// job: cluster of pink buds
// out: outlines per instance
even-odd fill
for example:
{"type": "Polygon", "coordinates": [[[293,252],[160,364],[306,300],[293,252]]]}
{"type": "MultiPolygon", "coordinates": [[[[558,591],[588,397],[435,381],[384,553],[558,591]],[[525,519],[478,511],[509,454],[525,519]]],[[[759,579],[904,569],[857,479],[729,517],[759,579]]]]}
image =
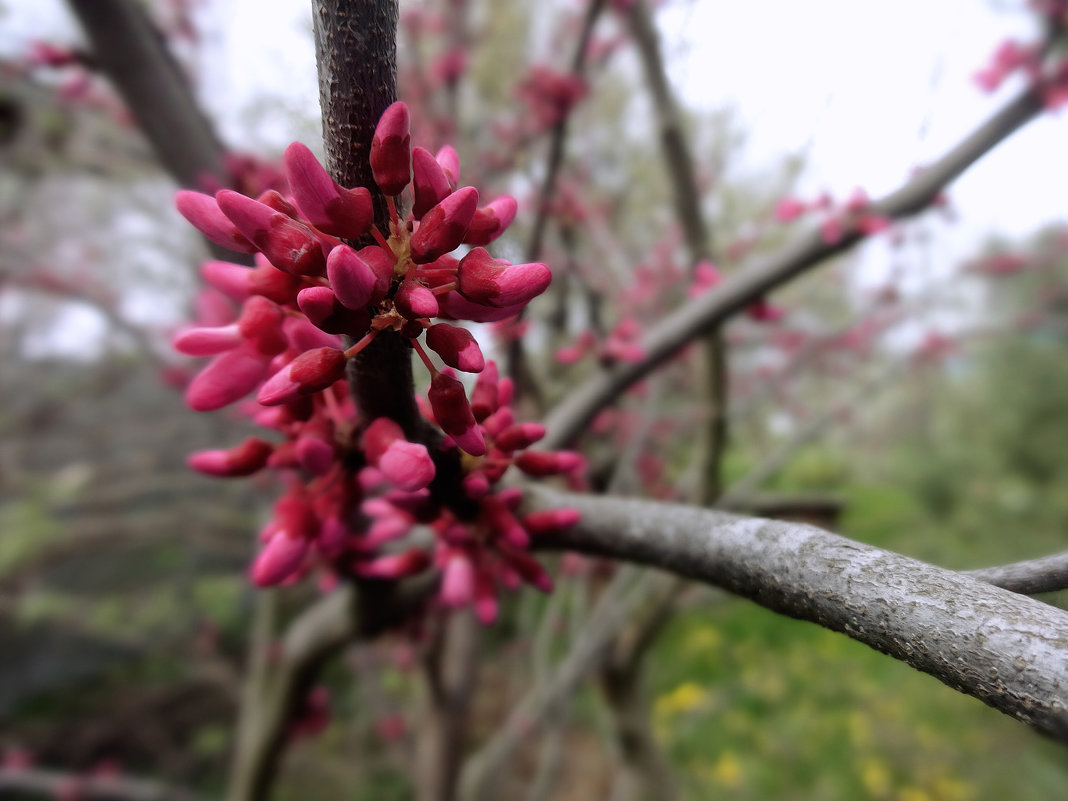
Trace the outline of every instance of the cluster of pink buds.
{"type": "Polygon", "coordinates": [[[380,118],[369,153],[370,167],[389,212],[388,231],[375,226],[372,196],[366,188],[345,188],[336,183],[307,147],[294,142],[285,152],[283,191],[269,189],[254,199],[227,189],[211,195],[180,191],[177,207],[208,239],[232,250],[256,254],[254,268],[212,260],[201,268],[205,281],[241,308],[226,324],[187,328],[175,337],[174,346],[185,354],[212,358],[187,386],[186,401],[194,409],[208,412],[255,394],[256,403],[243,406],[256,423],[281,435],[281,442],[253,437],[231,449],[200,452],[190,457],[192,467],[212,476],[246,476],[268,468],[284,475],[286,487],[260,537],[263,547],[250,572],[254,583],[263,586],[293,581],[316,567],[330,575],[396,579],[436,565],[443,571],[442,599],[449,605],[471,602],[487,620],[496,589],[522,580],[545,589],[551,582],[526,549],[533,534],[575,522],[567,509],[529,519],[516,517],[520,492],[495,488],[511,463],[530,476],[573,475],[584,466],[576,453],[526,451],[544,432],[539,425],[514,423],[510,386],[485,359],[471,331],[441,319],[492,322],[513,317],[550,284],[550,270],[542,263],[514,264],[492,257],[484,248],[505,230],[516,214],[516,200],[506,196],[481,206],[474,187],[458,187],[459,164],[455,151],[447,147],[435,154],[410,144],[408,108],[396,102],[380,118]],[[432,375],[427,396],[418,398],[425,420],[442,432],[424,441],[410,441],[398,422],[384,417],[367,421],[354,404],[345,375],[348,362],[381,335],[404,337],[432,375]],[[480,374],[471,399],[454,371],[480,374]],[[436,533],[437,545],[418,542],[417,529],[436,533]],[[470,566],[471,585],[462,582],[460,561],[470,566]],[[410,212],[400,213],[406,192],[410,212]]]}
{"type": "Polygon", "coordinates": [[[773,216],[777,221],[785,223],[791,222],[810,212],[818,212],[823,214],[820,230],[821,238],[828,244],[836,244],[848,233],[859,233],[866,236],[882,232],[890,228],[891,221],[873,210],[870,200],[864,190],[857,188],[845,202],[836,204],[829,194],[824,193],[815,199],[807,202],[792,196],[781,198],[777,203],[773,211],[773,216]]]}

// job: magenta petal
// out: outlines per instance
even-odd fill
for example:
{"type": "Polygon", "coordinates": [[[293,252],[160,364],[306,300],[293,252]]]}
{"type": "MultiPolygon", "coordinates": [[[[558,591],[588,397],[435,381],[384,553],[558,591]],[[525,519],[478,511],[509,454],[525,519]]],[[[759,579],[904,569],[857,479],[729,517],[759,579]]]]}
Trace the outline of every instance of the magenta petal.
{"type": "Polygon", "coordinates": [[[283,531],[279,531],[267,543],[254,562],[250,572],[252,582],[261,587],[276,585],[287,579],[300,568],[308,549],[308,539],[298,536],[294,537],[283,531]]]}
{"type": "Polygon", "coordinates": [[[259,249],[242,234],[220,209],[216,201],[212,196],[190,190],[179,190],[176,194],[175,201],[179,212],[205,236],[212,242],[237,252],[254,253],[259,249]]]}
{"type": "Polygon", "coordinates": [[[221,408],[242,398],[255,388],[267,372],[270,358],[260,353],[250,344],[246,343],[215,358],[194,378],[186,390],[185,401],[195,411],[210,411],[221,408]]]}

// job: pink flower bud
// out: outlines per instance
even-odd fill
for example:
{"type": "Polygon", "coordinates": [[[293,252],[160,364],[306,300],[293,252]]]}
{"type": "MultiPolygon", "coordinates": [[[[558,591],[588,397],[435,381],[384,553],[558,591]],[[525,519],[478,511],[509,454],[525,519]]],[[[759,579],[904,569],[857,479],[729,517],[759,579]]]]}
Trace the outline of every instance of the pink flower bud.
{"type": "Polygon", "coordinates": [[[774,218],[778,221],[784,223],[793,221],[799,217],[807,211],[807,205],[795,197],[788,196],[781,199],[776,203],[773,214],[774,218]]]}
{"type": "Polygon", "coordinates": [[[236,323],[230,325],[207,327],[193,327],[180,330],[172,339],[172,347],[180,353],[191,356],[210,356],[220,354],[236,347],[242,343],[243,339],[236,323]]]}
{"type": "Polygon", "coordinates": [[[438,296],[439,306],[439,316],[445,316],[452,319],[476,322],[497,322],[513,316],[522,311],[526,304],[524,303],[499,308],[475,302],[465,297],[458,292],[449,292],[438,296]]]}
{"type": "Polygon", "coordinates": [[[266,375],[271,358],[261,353],[251,343],[245,343],[214,358],[192,381],[186,389],[185,398],[187,405],[197,411],[213,411],[236,401],[248,394],[266,375]]]}
{"type": "Polygon", "coordinates": [[[365,309],[350,309],[340,303],[330,287],[317,286],[304,288],[298,293],[297,302],[300,309],[317,328],[331,334],[347,334],[358,338],[370,327],[370,313],[365,309]]]}
{"type": "Polygon", "coordinates": [[[350,309],[361,309],[369,305],[376,294],[378,279],[375,272],[352,248],[344,244],[336,247],[329,254],[326,265],[328,277],[332,288],[339,301],[350,309]]]}
{"type": "Polygon", "coordinates": [[[296,220],[300,215],[298,209],[278,191],[274,189],[267,189],[255,198],[257,202],[261,203],[296,220]]]}
{"type": "Polygon", "coordinates": [[[425,446],[421,444],[407,441],[399,425],[388,418],[377,418],[365,430],[363,440],[365,454],[369,462],[376,467],[400,490],[411,492],[427,487],[435,476],[435,466],[425,446]]]}
{"type": "Polygon", "coordinates": [[[248,239],[252,241],[275,267],[292,275],[321,275],[326,265],[320,242],[306,225],[259,202],[231,190],[221,190],[216,196],[216,202],[221,210],[248,239]]]}
{"type": "Polygon", "coordinates": [[[314,436],[301,436],[296,440],[294,450],[296,458],[300,466],[309,473],[316,476],[322,476],[329,472],[335,462],[335,449],[331,443],[314,436]]]}
{"type": "Polygon", "coordinates": [[[202,263],[200,269],[201,276],[205,281],[231,299],[238,302],[244,301],[252,292],[251,285],[253,270],[248,267],[223,261],[211,260],[202,263]]]}
{"type": "Polygon", "coordinates": [[[365,577],[385,579],[398,579],[413,575],[423,571],[430,565],[430,559],[426,552],[421,549],[415,548],[396,554],[391,554],[369,561],[358,561],[352,564],[353,572],[357,575],[365,577]]]}
{"type": "Polygon", "coordinates": [[[428,151],[420,147],[415,147],[412,151],[413,217],[420,220],[429,210],[440,202],[453,191],[448,177],[441,166],[428,151]]]}
{"type": "Polygon", "coordinates": [[[441,428],[454,439],[461,449],[474,456],[484,455],[486,451],[485,442],[473,415],[462,384],[454,378],[443,373],[439,373],[433,377],[430,388],[427,394],[436,419],[441,428]]]}
{"type": "Polygon", "coordinates": [[[264,406],[278,405],[297,397],[312,394],[330,386],[344,375],[346,360],[344,352],[336,348],[322,347],[301,354],[264,383],[257,396],[257,401],[264,406]]]}
{"type": "Polygon", "coordinates": [[[536,423],[519,423],[508,427],[495,438],[494,444],[503,451],[510,452],[524,449],[535,443],[544,437],[546,431],[543,425],[536,423]]]}
{"type": "Polygon", "coordinates": [[[188,457],[187,463],[191,468],[208,475],[223,477],[237,477],[250,475],[263,468],[274,449],[272,444],[256,437],[249,437],[238,446],[227,450],[208,450],[196,452],[188,457]]]}
{"type": "Polygon", "coordinates": [[[250,290],[252,294],[261,295],[280,304],[290,303],[302,284],[302,277],[291,275],[276,268],[261,254],[256,254],[257,266],[251,271],[250,282],[250,290]]]}
{"type": "Polygon", "coordinates": [[[524,472],[533,477],[541,477],[566,473],[581,467],[583,463],[582,457],[577,453],[566,451],[548,452],[526,451],[515,457],[515,464],[524,472]]]}
{"type": "Polygon", "coordinates": [[[473,601],[475,585],[475,570],[470,558],[461,552],[454,552],[447,559],[442,570],[442,581],[440,593],[440,598],[446,606],[457,608],[469,605],[473,601]]]}
{"type": "Polygon", "coordinates": [[[295,142],[288,146],[284,154],[285,172],[296,203],[304,217],[322,232],[352,239],[361,236],[367,231],[373,220],[373,208],[370,194],[366,188],[345,189],[335,182],[311,151],[301,143],[295,142]]]}
{"type": "Polygon", "coordinates": [[[475,470],[465,475],[462,481],[462,486],[465,493],[468,497],[477,500],[486,497],[490,490],[490,482],[485,472],[481,470],[475,470]]]}
{"type": "Polygon", "coordinates": [[[276,585],[284,581],[300,569],[308,550],[309,542],[305,537],[298,535],[294,536],[283,530],[276,533],[267,543],[256,558],[250,572],[251,579],[256,586],[263,587],[276,585]]]}
{"type": "Polygon", "coordinates": [[[497,366],[494,361],[489,361],[478,376],[471,398],[471,407],[475,418],[480,422],[484,421],[489,415],[496,411],[499,405],[498,396],[498,384],[499,376],[497,366]]]}
{"type": "Polygon", "coordinates": [[[464,243],[476,246],[484,246],[498,238],[507,228],[515,218],[518,207],[517,201],[512,196],[502,196],[476,211],[464,239],[464,243]]]}
{"type": "Polygon", "coordinates": [[[280,353],[286,349],[288,342],[283,327],[285,317],[284,313],[276,303],[262,296],[252,296],[245,301],[237,325],[241,336],[247,340],[261,353],[270,356],[280,353]]]}
{"type": "Polygon", "coordinates": [[[431,291],[421,284],[410,279],[402,282],[394,296],[394,303],[398,312],[405,317],[412,320],[437,316],[439,309],[437,298],[431,291]]]}
{"type": "Polygon", "coordinates": [[[435,155],[435,159],[441,167],[445,174],[450,184],[451,189],[455,190],[458,185],[460,170],[459,158],[455,149],[451,146],[445,144],[435,155]]]}
{"type": "Polygon", "coordinates": [[[216,244],[234,251],[246,253],[254,253],[259,249],[244,236],[220,209],[215,199],[209,195],[189,190],[179,190],[176,194],[175,201],[179,212],[207,238],[216,244]]]}
{"type": "Polygon", "coordinates": [[[503,553],[508,564],[529,584],[544,592],[551,592],[553,585],[552,579],[537,560],[525,552],[508,550],[503,553]]]}
{"type": "Polygon", "coordinates": [[[494,259],[484,248],[475,248],[462,259],[458,268],[459,292],[473,302],[500,308],[524,305],[547,288],[551,280],[551,272],[546,264],[538,263],[511,265],[506,261],[494,259]]]}
{"type": "Polygon", "coordinates": [[[374,179],[384,194],[390,196],[400,194],[410,181],[410,117],[408,108],[405,103],[398,101],[389,106],[384,112],[376,127],[369,154],[369,159],[374,179]]]}
{"type": "Polygon", "coordinates": [[[474,187],[463,187],[445,198],[423,215],[419,226],[412,236],[410,242],[410,249],[412,260],[420,265],[430,262],[450,252],[460,245],[477,209],[478,193],[474,187]]]}
{"type": "Polygon", "coordinates": [[[570,508],[562,508],[530,513],[522,517],[522,523],[531,535],[535,536],[560,532],[574,525],[581,518],[581,514],[578,510],[570,508]]]}
{"type": "Polygon", "coordinates": [[[439,322],[426,330],[426,344],[433,350],[438,353],[447,365],[466,372],[479,373],[485,366],[485,360],[477,342],[471,332],[466,329],[439,322]]]}

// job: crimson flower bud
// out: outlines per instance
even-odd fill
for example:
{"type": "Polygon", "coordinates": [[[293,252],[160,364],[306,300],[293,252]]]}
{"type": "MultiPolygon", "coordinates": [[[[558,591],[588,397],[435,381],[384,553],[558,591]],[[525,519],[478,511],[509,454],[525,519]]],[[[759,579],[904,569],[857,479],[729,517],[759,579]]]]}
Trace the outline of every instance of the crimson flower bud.
{"type": "Polygon", "coordinates": [[[410,320],[437,316],[439,309],[437,298],[429,289],[415,281],[405,280],[399,287],[394,297],[394,303],[399,313],[410,320]]]}
{"type": "Polygon", "coordinates": [[[535,536],[542,534],[550,534],[560,532],[574,525],[581,518],[581,514],[578,510],[571,508],[561,508],[529,513],[522,518],[522,523],[529,533],[535,536]]]}
{"type": "Polygon", "coordinates": [[[294,198],[302,214],[317,228],[325,233],[350,238],[357,238],[367,231],[373,220],[373,207],[369,191],[362,187],[347,190],[334,181],[312,152],[303,144],[295,142],[287,147],[284,156],[285,172],[294,198]]]}
{"type": "Polygon", "coordinates": [[[207,238],[214,243],[234,251],[252,254],[258,250],[257,246],[248,240],[220,209],[215,199],[209,195],[189,190],[179,190],[174,199],[179,212],[207,238]]]}
{"type": "Polygon", "coordinates": [[[544,437],[546,430],[542,424],[528,422],[511,425],[495,437],[495,445],[503,451],[510,452],[524,449],[535,443],[544,437]]]}
{"type": "Polygon", "coordinates": [[[440,202],[453,191],[446,173],[430,152],[418,146],[412,149],[412,170],[413,202],[412,213],[417,220],[422,218],[429,210],[440,202]]]}
{"type": "Polygon", "coordinates": [[[396,101],[385,110],[376,127],[369,154],[369,159],[374,179],[384,194],[390,196],[400,194],[410,181],[410,117],[408,107],[401,101],[396,101]]]}
{"type": "Polygon", "coordinates": [[[417,229],[410,238],[410,252],[413,261],[420,264],[430,262],[450,252],[461,244],[477,208],[478,192],[474,187],[463,187],[449,195],[424,214],[417,229]]]}
{"type": "Polygon", "coordinates": [[[228,262],[215,260],[209,260],[201,264],[200,271],[202,278],[213,287],[221,292],[232,300],[239,302],[243,301],[252,293],[251,282],[253,270],[245,266],[228,262]]]}
{"type": "Polygon", "coordinates": [[[485,442],[473,415],[462,384],[456,379],[443,373],[438,373],[433,378],[427,395],[438,425],[453,438],[461,449],[474,456],[484,455],[486,451],[485,442]]]}
{"type": "Polygon", "coordinates": [[[494,259],[484,248],[476,247],[461,260],[457,272],[460,293],[466,298],[476,303],[500,308],[524,305],[547,288],[551,280],[551,272],[547,265],[541,263],[511,264],[504,260],[494,259]]]}
{"type": "Polygon", "coordinates": [[[341,304],[331,289],[323,285],[302,289],[297,296],[298,307],[316,327],[330,334],[347,334],[360,337],[370,326],[370,315],[366,309],[351,309],[341,304]]]}
{"type": "Polygon", "coordinates": [[[247,342],[214,358],[190,383],[185,392],[185,399],[188,406],[197,411],[212,411],[233,403],[246,395],[262,380],[268,370],[271,357],[260,352],[251,343],[247,342]]]}
{"type": "Polygon", "coordinates": [[[330,386],[342,377],[345,369],[346,359],[344,352],[336,348],[322,347],[301,354],[264,383],[257,396],[257,401],[261,404],[267,406],[279,405],[294,398],[315,393],[330,386]]]}
{"type": "Polygon", "coordinates": [[[301,566],[308,550],[309,542],[305,537],[291,534],[285,530],[276,532],[256,558],[250,571],[250,578],[256,586],[263,587],[276,585],[291,577],[301,566]]]}
{"type": "MultiPolygon", "coordinates": [[[[377,298],[380,282],[378,276],[369,264],[361,258],[359,254],[349,246],[343,244],[333,248],[326,261],[327,274],[332,289],[340,302],[351,309],[365,308],[371,303],[382,299],[386,295],[384,290],[377,298]]],[[[381,252],[381,248],[373,247],[374,252],[381,252]]]]}
{"type": "Polygon", "coordinates": [[[380,470],[397,488],[406,492],[413,492],[427,487],[435,476],[435,466],[425,446],[421,444],[407,441],[399,425],[388,418],[378,418],[365,429],[363,441],[365,454],[369,462],[380,470]]]}
{"type": "Polygon", "coordinates": [[[481,470],[475,470],[466,474],[462,481],[462,486],[465,493],[468,497],[477,500],[486,497],[490,490],[490,481],[486,473],[481,470]]]}
{"type": "Polygon", "coordinates": [[[460,168],[458,155],[455,149],[449,145],[444,145],[435,155],[435,159],[441,167],[450,183],[450,186],[454,191],[458,184],[460,168]]]}
{"type": "Polygon", "coordinates": [[[296,219],[301,215],[296,207],[278,191],[274,189],[268,189],[257,196],[256,201],[292,218],[296,219]]]}
{"type": "Polygon", "coordinates": [[[270,442],[254,437],[249,437],[239,445],[227,450],[208,450],[196,452],[188,457],[187,463],[191,468],[208,475],[223,477],[237,477],[251,475],[264,467],[274,447],[270,442]]]}
{"type": "Polygon", "coordinates": [[[252,294],[261,295],[281,304],[286,304],[291,302],[302,283],[302,277],[289,274],[278,269],[273,265],[261,254],[256,254],[257,263],[250,276],[250,290],[252,294]]]}
{"type": "Polygon", "coordinates": [[[243,337],[255,346],[259,352],[269,356],[273,356],[285,350],[288,344],[283,328],[284,314],[280,307],[268,298],[256,295],[248,298],[243,305],[241,314],[237,323],[238,330],[243,337]]]}
{"type": "Polygon", "coordinates": [[[476,246],[484,246],[498,238],[507,228],[515,218],[518,208],[517,200],[510,196],[503,196],[477,210],[463,239],[464,243],[476,246]]]}
{"type": "Polygon", "coordinates": [[[472,411],[476,419],[481,422],[498,409],[499,404],[498,397],[498,384],[499,376],[497,366],[494,361],[489,361],[478,376],[471,398],[472,411]]]}
{"type": "Polygon", "coordinates": [[[438,353],[447,365],[466,372],[479,373],[485,366],[485,360],[477,342],[471,332],[466,329],[439,322],[426,330],[426,344],[433,350],[438,353]]]}
{"type": "Polygon", "coordinates": [[[515,464],[524,472],[533,477],[541,477],[566,473],[581,467],[584,459],[578,454],[570,451],[546,452],[526,451],[515,457],[515,464]]]}
{"type": "Polygon", "coordinates": [[[470,558],[462,552],[454,552],[447,559],[442,570],[442,581],[440,593],[440,598],[446,606],[457,608],[469,605],[474,597],[475,579],[475,570],[470,558]]]}
{"type": "Polygon", "coordinates": [[[504,558],[510,567],[514,569],[525,582],[544,592],[551,592],[553,585],[552,579],[537,560],[526,552],[520,551],[507,550],[502,552],[504,558]]]}
{"type": "Polygon", "coordinates": [[[370,561],[358,561],[352,564],[353,572],[358,576],[385,579],[400,579],[423,571],[430,565],[430,558],[423,549],[414,548],[397,554],[386,555],[370,561]]]}
{"type": "Polygon", "coordinates": [[[306,225],[266,205],[231,190],[221,190],[216,196],[216,201],[222,211],[237,227],[266,257],[275,267],[292,275],[320,275],[325,267],[325,260],[319,240],[306,225]]]}

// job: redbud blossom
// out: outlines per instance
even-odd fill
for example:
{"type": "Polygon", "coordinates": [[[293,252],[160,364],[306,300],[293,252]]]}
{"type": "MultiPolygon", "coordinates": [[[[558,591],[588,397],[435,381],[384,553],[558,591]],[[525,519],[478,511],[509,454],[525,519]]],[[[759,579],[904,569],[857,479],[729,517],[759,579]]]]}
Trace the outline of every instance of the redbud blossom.
{"type": "Polygon", "coordinates": [[[409,279],[402,282],[393,298],[397,311],[406,318],[411,319],[427,318],[437,316],[439,309],[437,297],[428,289],[416,281],[409,279]]]}
{"type": "Polygon", "coordinates": [[[413,234],[410,241],[410,250],[413,261],[421,264],[433,261],[453,250],[461,244],[477,209],[478,193],[474,187],[463,187],[449,195],[423,215],[418,228],[413,234]]]}
{"type": "Polygon", "coordinates": [[[439,426],[452,437],[461,449],[474,456],[484,455],[486,451],[484,439],[470,408],[463,386],[459,381],[443,373],[438,373],[433,378],[428,394],[428,398],[439,426]]]}
{"type": "Polygon", "coordinates": [[[435,476],[435,467],[424,444],[408,442],[399,424],[388,418],[377,418],[366,429],[363,436],[364,451],[369,463],[378,468],[398,489],[410,492],[427,487],[435,476]]]}
{"type": "Polygon", "coordinates": [[[369,155],[370,164],[375,181],[385,195],[392,196],[400,194],[410,181],[410,114],[406,104],[399,101],[390,105],[383,113],[378,123],[373,137],[369,155]]]}
{"type": "Polygon", "coordinates": [[[580,468],[583,464],[583,458],[577,453],[565,451],[550,452],[532,451],[525,451],[516,457],[515,464],[524,472],[533,477],[541,477],[565,473],[580,468]]]}
{"type": "Polygon", "coordinates": [[[412,215],[418,220],[451,193],[453,188],[443,168],[428,150],[415,146],[412,150],[412,174],[413,198],[412,215]]]}
{"type": "Polygon", "coordinates": [[[285,531],[279,531],[270,538],[255,560],[250,571],[250,576],[254,584],[261,587],[276,585],[284,581],[296,572],[301,566],[308,549],[309,542],[304,536],[292,535],[285,531]]]}
{"type": "Polygon", "coordinates": [[[208,450],[196,452],[188,457],[187,463],[191,468],[206,474],[221,477],[239,477],[251,475],[264,467],[274,448],[272,444],[256,437],[249,437],[238,446],[227,450],[208,450]]]}
{"type": "Polygon", "coordinates": [[[314,226],[325,233],[352,238],[357,238],[367,231],[373,220],[373,207],[369,191],[363,187],[348,189],[342,187],[333,180],[314,155],[305,145],[295,142],[288,146],[284,154],[285,170],[292,194],[302,214],[314,226]]]}
{"type": "Polygon", "coordinates": [[[524,304],[543,292],[551,281],[551,272],[546,264],[532,263],[513,265],[504,260],[494,259],[484,248],[476,247],[462,259],[458,268],[459,292],[470,301],[500,308],[524,304]]]}
{"type": "Polygon", "coordinates": [[[446,364],[459,370],[475,373],[482,371],[485,365],[485,360],[477,342],[471,332],[466,329],[439,322],[426,330],[426,345],[439,354],[446,364]]]}
{"type": "Polygon", "coordinates": [[[346,359],[343,351],[329,347],[321,347],[303,353],[284,367],[262,386],[257,396],[257,401],[264,406],[277,405],[303,395],[308,395],[327,388],[342,377],[345,369],[346,359]]]}
{"type": "Polygon", "coordinates": [[[176,193],[175,202],[179,212],[207,238],[216,244],[234,251],[246,253],[255,253],[260,249],[245,237],[220,209],[214,198],[205,194],[189,190],[180,190],[176,193]]]}
{"type": "MultiPolygon", "coordinates": [[[[384,298],[388,283],[383,287],[378,275],[371,265],[362,259],[358,252],[343,244],[333,248],[327,258],[326,269],[331,288],[340,302],[350,309],[361,309],[384,298]]],[[[392,274],[392,264],[389,270],[392,274]]]]}
{"type": "Polygon", "coordinates": [[[231,190],[221,190],[215,197],[220,209],[275,267],[292,275],[321,275],[325,267],[325,258],[319,241],[308,226],[264,204],[231,190]]]}
{"type": "Polygon", "coordinates": [[[483,246],[490,243],[503,233],[515,218],[518,208],[515,198],[508,196],[502,196],[476,211],[463,241],[467,244],[475,246],[483,246]]]}

